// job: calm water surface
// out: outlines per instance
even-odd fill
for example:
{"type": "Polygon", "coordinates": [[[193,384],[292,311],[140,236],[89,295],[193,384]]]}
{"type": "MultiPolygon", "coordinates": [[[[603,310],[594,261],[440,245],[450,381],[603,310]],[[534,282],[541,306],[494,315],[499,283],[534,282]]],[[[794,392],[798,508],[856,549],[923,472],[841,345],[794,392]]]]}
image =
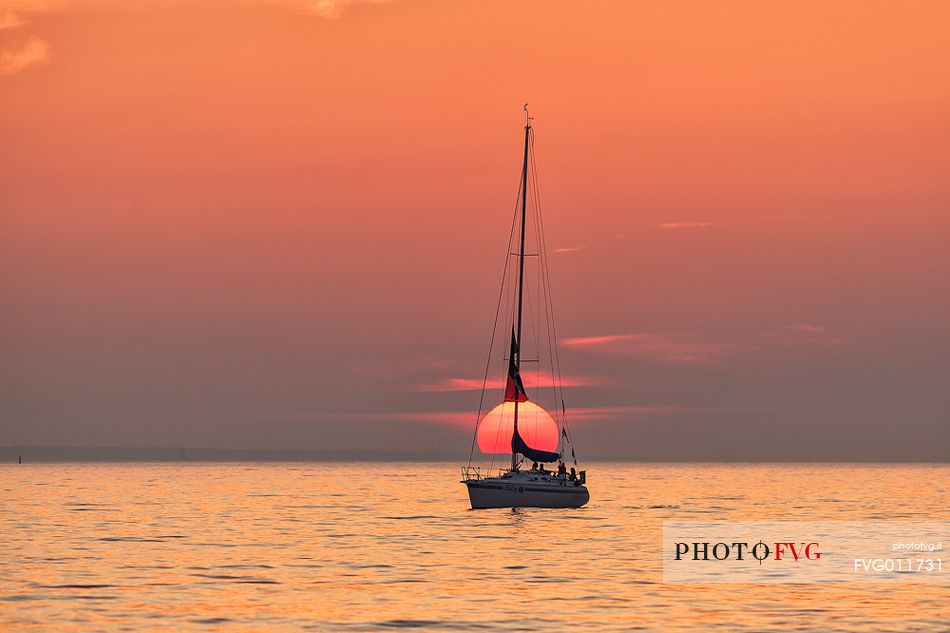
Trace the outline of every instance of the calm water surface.
{"type": "Polygon", "coordinates": [[[661,537],[663,520],[839,520],[888,519],[948,520],[949,466],[759,465],[588,465],[592,503],[582,510],[470,510],[454,464],[26,464],[0,466],[0,630],[112,631],[267,630],[361,631],[406,628],[463,631],[523,630],[540,631],[656,630],[936,631],[950,628],[946,583],[790,585],[663,585],[661,570],[661,537]]]}

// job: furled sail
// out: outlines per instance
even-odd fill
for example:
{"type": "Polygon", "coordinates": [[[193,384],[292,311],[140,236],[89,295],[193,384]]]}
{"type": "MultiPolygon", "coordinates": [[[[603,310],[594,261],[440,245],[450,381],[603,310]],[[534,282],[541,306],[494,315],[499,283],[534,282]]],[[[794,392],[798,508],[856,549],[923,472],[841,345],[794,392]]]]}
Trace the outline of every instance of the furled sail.
{"type": "Polygon", "coordinates": [[[535,449],[528,446],[521,436],[517,428],[515,428],[511,442],[512,453],[519,453],[525,456],[529,460],[537,462],[552,462],[557,461],[560,457],[559,453],[535,449]]]}
{"type": "Polygon", "coordinates": [[[524,402],[528,400],[527,394],[521,378],[519,368],[516,359],[519,355],[519,347],[514,330],[512,328],[511,345],[509,356],[509,364],[505,392],[505,402],[524,402]]]}
{"type": "Polygon", "coordinates": [[[561,456],[557,453],[535,449],[527,445],[521,436],[517,424],[517,403],[527,402],[528,398],[520,375],[519,364],[516,359],[520,357],[520,351],[516,335],[513,328],[511,339],[508,373],[505,394],[505,402],[515,402],[515,425],[511,443],[513,458],[515,453],[520,453],[530,460],[538,462],[550,462],[557,461],[561,456]]]}

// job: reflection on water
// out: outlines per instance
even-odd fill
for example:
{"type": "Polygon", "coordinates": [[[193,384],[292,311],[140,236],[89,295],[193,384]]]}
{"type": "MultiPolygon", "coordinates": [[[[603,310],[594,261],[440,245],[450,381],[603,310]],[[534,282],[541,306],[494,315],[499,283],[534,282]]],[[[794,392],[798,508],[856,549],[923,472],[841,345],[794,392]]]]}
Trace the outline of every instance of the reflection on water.
{"type": "Polygon", "coordinates": [[[284,630],[355,631],[412,628],[443,630],[750,630],[940,630],[950,621],[945,584],[725,585],[663,585],[661,551],[662,521],[703,519],[719,521],[904,519],[949,520],[950,466],[760,465],[591,465],[591,505],[580,509],[470,510],[454,464],[53,464],[0,466],[0,630],[113,630],[284,630]]]}

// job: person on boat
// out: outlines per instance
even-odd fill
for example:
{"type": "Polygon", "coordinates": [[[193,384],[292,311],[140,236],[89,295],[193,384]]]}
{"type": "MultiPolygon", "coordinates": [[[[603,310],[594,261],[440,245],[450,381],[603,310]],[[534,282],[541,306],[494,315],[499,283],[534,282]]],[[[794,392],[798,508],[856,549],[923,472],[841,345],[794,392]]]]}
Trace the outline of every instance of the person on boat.
{"type": "Polygon", "coordinates": [[[531,469],[531,471],[536,472],[538,471],[538,464],[537,462],[533,462],[531,469]]]}
{"type": "Polygon", "coordinates": [[[560,485],[566,485],[566,480],[567,474],[566,466],[562,460],[558,465],[558,480],[560,481],[560,485]]]}
{"type": "Polygon", "coordinates": [[[572,482],[577,480],[577,476],[576,469],[573,467],[570,468],[570,473],[567,480],[572,481],[572,482]]]}
{"type": "Polygon", "coordinates": [[[543,475],[547,474],[545,467],[543,463],[541,463],[538,469],[538,472],[543,475]]]}

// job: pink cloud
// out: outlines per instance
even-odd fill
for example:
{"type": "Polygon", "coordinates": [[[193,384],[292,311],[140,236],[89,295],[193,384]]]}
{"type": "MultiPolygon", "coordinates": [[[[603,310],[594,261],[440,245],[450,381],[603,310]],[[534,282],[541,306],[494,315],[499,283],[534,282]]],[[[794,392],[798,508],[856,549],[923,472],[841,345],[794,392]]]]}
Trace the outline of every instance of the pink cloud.
{"type": "Polygon", "coordinates": [[[705,410],[701,407],[657,406],[612,406],[610,407],[581,407],[568,410],[569,419],[579,419],[588,421],[612,418],[620,416],[640,414],[675,413],[705,410]]]}
{"type": "Polygon", "coordinates": [[[355,5],[362,4],[370,5],[387,3],[392,0],[312,0],[309,4],[308,9],[309,13],[322,18],[329,19],[336,19],[340,17],[351,7],[355,5]]]}
{"type": "Polygon", "coordinates": [[[12,11],[0,8],[0,30],[15,28],[27,24],[27,21],[17,14],[12,11]]]}
{"type": "MultiPolygon", "coordinates": [[[[26,34],[14,35],[13,41],[5,37],[5,41],[0,49],[0,75],[12,75],[20,72],[28,67],[46,62],[49,58],[49,46],[45,40],[26,34]]],[[[49,11],[49,3],[41,0],[0,0],[0,31],[17,31],[30,24],[27,14],[49,11]]]]}
{"type": "MultiPolygon", "coordinates": [[[[483,385],[483,378],[453,378],[445,379],[438,383],[419,386],[416,390],[420,391],[433,392],[476,391],[481,390],[483,385]]],[[[575,387],[605,384],[604,380],[591,377],[574,376],[576,377],[562,377],[561,385],[565,387],[575,387]]],[[[540,380],[536,373],[524,372],[522,377],[527,388],[539,387],[550,387],[552,383],[551,375],[541,375],[540,380]]],[[[486,389],[503,389],[505,385],[505,378],[490,378],[485,385],[486,389]]]]}
{"type": "Polygon", "coordinates": [[[838,335],[826,326],[808,323],[796,323],[786,325],[778,331],[767,333],[766,336],[795,346],[816,347],[838,347],[846,344],[846,339],[838,335]]]}
{"type": "Polygon", "coordinates": [[[749,407],[677,406],[607,406],[603,407],[580,407],[567,410],[568,425],[580,422],[582,424],[604,420],[614,420],[618,418],[626,418],[647,415],[656,415],[682,413],[690,413],[712,411],[726,411],[747,410],[749,407]]]}
{"type": "Polygon", "coordinates": [[[670,222],[662,223],[658,225],[661,228],[671,229],[684,228],[702,228],[712,226],[712,222],[700,222],[680,221],[675,222],[670,222]]]}
{"type": "Polygon", "coordinates": [[[703,365],[712,363],[735,350],[735,346],[726,344],[680,339],[669,334],[653,333],[629,333],[629,334],[583,337],[563,339],[562,343],[569,347],[603,353],[638,357],[666,364],[691,365],[703,365]]]}
{"type": "MultiPolygon", "coordinates": [[[[474,428],[477,413],[474,409],[465,411],[399,412],[395,413],[343,413],[305,412],[275,415],[262,418],[273,421],[294,421],[298,422],[315,421],[367,422],[372,421],[418,422],[474,428]]],[[[584,425],[591,422],[648,415],[656,415],[721,410],[737,410],[741,407],[669,406],[606,406],[604,407],[580,407],[567,409],[567,417],[569,425],[584,425]]],[[[482,415],[488,412],[494,405],[494,402],[482,411],[482,415]]]]}
{"type": "Polygon", "coordinates": [[[260,418],[273,421],[344,421],[349,422],[372,421],[412,421],[456,425],[475,425],[476,411],[437,411],[435,412],[400,412],[392,413],[352,412],[299,412],[266,416],[260,418]]]}
{"type": "MultiPolygon", "coordinates": [[[[410,422],[448,426],[474,430],[477,412],[474,408],[462,411],[437,411],[379,412],[297,412],[242,418],[272,422],[282,422],[304,424],[311,422],[354,424],[373,422],[391,422],[395,424],[410,422]]],[[[758,409],[758,407],[709,406],[594,406],[567,408],[567,420],[570,428],[580,428],[602,422],[619,422],[639,420],[645,417],[654,417],[667,415],[713,411],[732,411],[758,409]]],[[[481,412],[482,416],[489,412],[498,402],[487,403],[481,412]]],[[[554,413],[549,406],[544,406],[547,411],[554,413]]],[[[225,419],[235,419],[231,416],[225,419]]]]}
{"type": "Polygon", "coordinates": [[[35,37],[18,46],[0,51],[0,75],[9,75],[17,73],[30,66],[46,62],[49,58],[49,47],[45,41],[35,37]]]}
{"type": "Polygon", "coordinates": [[[584,250],[587,248],[586,245],[580,245],[576,246],[568,246],[556,248],[550,252],[558,254],[572,253],[584,250]]]}
{"type": "Polygon", "coordinates": [[[783,329],[793,332],[800,332],[810,334],[824,334],[828,333],[828,329],[826,326],[803,323],[801,324],[794,324],[786,325],[783,329]]]}

